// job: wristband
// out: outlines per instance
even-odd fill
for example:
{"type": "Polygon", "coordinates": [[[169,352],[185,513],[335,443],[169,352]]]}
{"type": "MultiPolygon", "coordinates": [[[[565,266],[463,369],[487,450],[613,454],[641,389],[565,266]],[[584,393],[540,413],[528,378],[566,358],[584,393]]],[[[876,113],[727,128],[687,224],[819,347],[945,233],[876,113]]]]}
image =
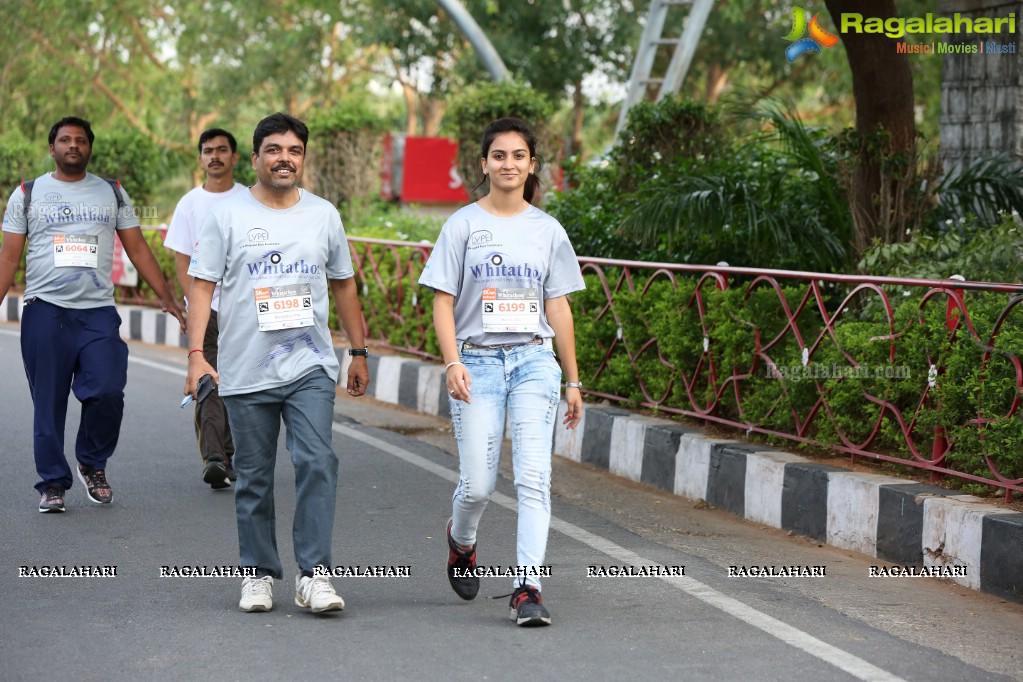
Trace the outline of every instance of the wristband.
{"type": "Polygon", "coordinates": [[[567,382],[564,384],[566,388],[576,388],[580,389],[584,388],[582,382],[567,382]]]}
{"type": "Polygon", "coordinates": [[[204,354],[204,353],[203,349],[194,349],[190,351],[189,350],[188,357],[189,357],[194,353],[199,353],[204,354]]]}
{"type": "Polygon", "coordinates": [[[364,347],[362,348],[349,348],[347,353],[351,356],[357,356],[368,357],[368,347],[364,347]]]}
{"type": "Polygon", "coordinates": [[[464,365],[461,361],[453,361],[455,362],[448,363],[445,367],[445,372],[452,366],[457,364],[465,366],[464,365]]]}

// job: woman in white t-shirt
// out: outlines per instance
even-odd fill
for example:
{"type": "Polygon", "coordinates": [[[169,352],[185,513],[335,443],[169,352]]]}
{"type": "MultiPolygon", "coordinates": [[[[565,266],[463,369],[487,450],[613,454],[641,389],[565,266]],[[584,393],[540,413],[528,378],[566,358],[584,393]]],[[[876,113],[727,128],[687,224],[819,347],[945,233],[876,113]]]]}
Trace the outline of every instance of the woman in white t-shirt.
{"type": "Polygon", "coordinates": [[[566,295],[585,288],[576,256],[563,227],[553,218],[531,204],[538,191],[541,162],[536,152],[536,135],[527,123],[515,118],[502,118],[488,125],[483,136],[480,159],[484,182],[490,181],[487,195],[456,212],[445,224],[419,282],[435,290],[434,323],[446,367],[446,385],[459,456],[460,480],[454,493],[447,533],[449,552],[447,571],[451,586],[462,599],[474,599],[480,587],[476,561],[476,528],[496,485],[502,440],[509,424],[518,507],[517,558],[510,615],[520,626],[550,625],[551,618],[540,597],[540,578],[550,572],[543,564],[550,522],[550,485],[553,432],[560,402],[562,375],[566,379],[564,427],[576,428],[583,410],[576,359],[573,318],[566,295]]]}

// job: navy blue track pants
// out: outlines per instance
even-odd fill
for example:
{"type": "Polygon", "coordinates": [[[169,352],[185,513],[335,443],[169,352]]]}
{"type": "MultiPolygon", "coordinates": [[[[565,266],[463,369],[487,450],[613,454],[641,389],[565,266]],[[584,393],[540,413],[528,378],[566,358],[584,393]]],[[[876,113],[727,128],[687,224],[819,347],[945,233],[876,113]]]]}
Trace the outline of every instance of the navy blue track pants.
{"type": "Polygon", "coordinates": [[[48,485],[71,489],[73,476],[64,452],[64,429],[70,391],[81,403],[81,418],[75,448],[78,463],[98,469],[104,469],[117,444],[123,413],[127,368],[128,349],[119,332],[121,320],[114,306],[86,309],[67,309],[36,299],[24,307],[21,325],[21,344],[23,360],[34,404],[34,453],[39,482],[34,486],[41,494],[48,485]]]}

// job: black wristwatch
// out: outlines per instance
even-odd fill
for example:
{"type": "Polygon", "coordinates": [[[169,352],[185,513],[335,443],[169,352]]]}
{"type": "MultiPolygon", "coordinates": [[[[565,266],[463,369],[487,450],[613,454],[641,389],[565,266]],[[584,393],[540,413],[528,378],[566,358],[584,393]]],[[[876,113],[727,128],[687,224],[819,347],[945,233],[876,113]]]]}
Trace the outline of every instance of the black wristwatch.
{"type": "Polygon", "coordinates": [[[364,347],[362,348],[349,348],[347,353],[351,356],[357,356],[368,357],[368,347],[364,347]]]}

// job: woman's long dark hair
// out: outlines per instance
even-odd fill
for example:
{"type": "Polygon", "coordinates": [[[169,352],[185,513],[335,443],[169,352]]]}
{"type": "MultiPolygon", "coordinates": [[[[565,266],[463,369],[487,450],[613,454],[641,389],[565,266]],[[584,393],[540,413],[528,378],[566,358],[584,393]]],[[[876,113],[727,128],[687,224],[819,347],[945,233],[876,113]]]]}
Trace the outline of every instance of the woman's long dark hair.
{"type": "MultiPolygon", "coordinates": [[[[543,165],[542,159],[536,154],[537,135],[526,122],[514,117],[506,117],[491,122],[486,128],[483,135],[481,146],[481,159],[487,159],[493,141],[497,135],[508,132],[515,132],[520,134],[526,142],[530,156],[535,162],[534,171],[528,175],[525,183],[523,196],[527,202],[531,203],[539,188],[540,182],[538,175],[543,165]]],[[[474,192],[488,180],[485,174],[483,178],[473,189],[474,192]]]]}

